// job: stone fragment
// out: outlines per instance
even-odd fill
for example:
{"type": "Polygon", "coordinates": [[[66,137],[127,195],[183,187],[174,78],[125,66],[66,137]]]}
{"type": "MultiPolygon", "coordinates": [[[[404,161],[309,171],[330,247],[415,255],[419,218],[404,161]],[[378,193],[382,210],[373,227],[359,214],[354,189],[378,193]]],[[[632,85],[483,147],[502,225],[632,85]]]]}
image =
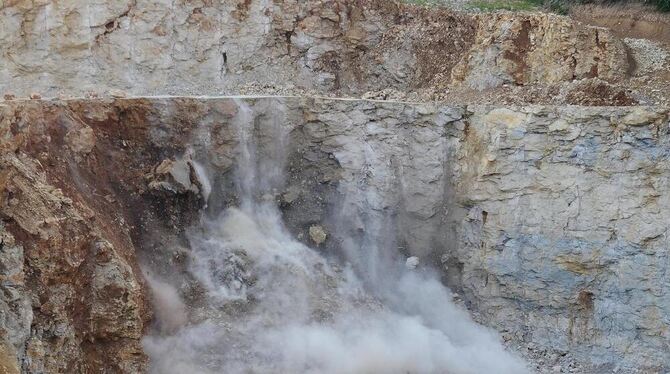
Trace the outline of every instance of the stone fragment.
{"type": "Polygon", "coordinates": [[[109,95],[114,98],[124,98],[128,96],[127,93],[121,90],[117,89],[113,89],[109,91],[109,95]]]}
{"type": "Polygon", "coordinates": [[[416,256],[412,256],[408,258],[407,257],[405,264],[405,265],[408,270],[413,270],[417,268],[420,262],[419,258],[416,256]]]}
{"type": "Polygon", "coordinates": [[[95,145],[96,139],[93,129],[87,126],[81,128],[70,130],[66,135],[65,139],[68,145],[74,152],[86,154],[90,153],[95,145]]]}
{"type": "Polygon", "coordinates": [[[281,199],[282,203],[287,204],[291,204],[297,200],[299,198],[300,194],[300,189],[294,186],[290,186],[281,196],[281,199]]]}
{"type": "Polygon", "coordinates": [[[182,194],[190,192],[197,193],[199,192],[198,186],[191,181],[191,168],[187,160],[181,159],[173,160],[169,159],[165,159],[155,168],[154,175],[154,179],[149,183],[149,187],[153,189],[170,191],[175,193],[182,194]]]}
{"type": "Polygon", "coordinates": [[[314,225],[309,228],[309,234],[310,238],[316,245],[320,245],[326,241],[327,237],[327,233],[323,227],[319,225],[314,225]]]}
{"type": "Polygon", "coordinates": [[[632,126],[641,126],[645,125],[658,123],[662,121],[667,118],[667,114],[660,112],[654,111],[647,108],[641,107],[635,107],[630,110],[621,120],[621,124],[632,126]]]}

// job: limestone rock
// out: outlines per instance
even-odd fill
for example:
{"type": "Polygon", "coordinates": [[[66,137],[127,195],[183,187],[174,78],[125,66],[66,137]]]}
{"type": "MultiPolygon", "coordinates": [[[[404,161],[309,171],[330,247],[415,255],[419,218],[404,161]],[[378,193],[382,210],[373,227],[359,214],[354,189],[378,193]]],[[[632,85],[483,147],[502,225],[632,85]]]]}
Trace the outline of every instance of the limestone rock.
{"type": "Polygon", "coordinates": [[[411,256],[406,259],[405,266],[408,270],[413,270],[417,268],[420,262],[419,258],[415,256],[411,256]]]}
{"type": "MultiPolygon", "coordinates": [[[[286,87],[296,87],[287,93],[310,91],[320,94],[341,94],[401,100],[410,91],[425,91],[427,97],[443,95],[451,86],[483,88],[508,84],[550,86],[584,78],[599,78],[609,82],[628,78],[629,59],[623,42],[606,29],[585,26],[566,17],[542,13],[456,13],[436,6],[429,9],[381,0],[337,0],[329,2],[318,0],[250,3],[245,5],[236,0],[216,2],[170,4],[147,0],[91,3],[79,0],[47,5],[21,0],[7,3],[2,9],[4,22],[0,32],[0,49],[11,51],[11,55],[0,57],[0,91],[11,89],[20,96],[27,96],[35,90],[54,98],[60,91],[79,97],[98,98],[97,90],[115,97],[176,94],[195,95],[219,95],[223,93],[243,93],[252,81],[256,86],[251,93],[281,92],[286,87]],[[42,48],[33,47],[48,39],[49,43],[42,48]],[[38,27],[40,22],[49,25],[49,30],[38,27]]],[[[545,93],[542,98],[547,101],[557,96],[545,93]]]]}
{"type": "Polygon", "coordinates": [[[143,323],[142,318],[142,290],[131,268],[116,252],[112,244],[104,240],[99,240],[94,243],[95,265],[93,271],[91,293],[88,300],[90,311],[91,330],[96,332],[97,337],[108,339],[130,338],[139,340],[142,336],[143,323]]]}
{"type": "MultiPolygon", "coordinates": [[[[285,190],[298,189],[300,197],[284,207],[290,230],[301,232],[313,222],[325,222],[334,207],[343,212],[340,224],[351,239],[374,227],[384,229],[374,243],[385,243],[391,235],[404,250],[421,258],[444,258],[445,280],[483,323],[506,332],[508,339],[566,353],[582,364],[585,372],[640,369],[652,372],[665,370],[670,359],[666,345],[669,316],[666,230],[669,220],[670,135],[668,109],[655,107],[453,106],[436,103],[419,104],[289,97],[248,99],[262,141],[274,141],[267,131],[281,103],[291,137],[285,190]]],[[[99,371],[143,372],[147,364],[139,339],[149,317],[136,255],[144,255],[170,275],[184,265],[164,243],[183,240],[183,230],[200,218],[197,204],[184,204],[172,194],[146,194],[147,173],[175,191],[203,191],[188,157],[173,158],[188,138],[194,150],[211,152],[214,159],[229,160],[212,166],[222,186],[233,186],[228,174],[237,137],[228,125],[233,98],[140,98],[124,100],[13,101],[0,103],[0,235],[3,245],[0,255],[0,311],[9,334],[2,337],[28,372],[99,371]],[[85,128],[66,122],[64,113],[73,114],[93,130],[96,141],[84,163],[72,162],[62,150],[70,147],[62,130],[85,128]]],[[[339,238],[314,225],[309,239],[324,246],[335,245],[339,238]]],[[[222,188],[216,201],[235,201],[235,188],[222,188]]],[[[223,273],[232,287],[243,267],[237,272],[223,273]]]]}
{"type": "Polygon", "coordinates": [[[156,167],[149,183],[150,189],[169,191],[173,193],[182,194],[190,193],[199,194],[206,201],[211,191],[211,187],[202,168],[190,158],[187,154],[185,157],[173,160],[169,159],[165,159],[156,167]]]}
{"type": "Polygon", "coordinates": [[[309,227],[309,234],[310,238],[317,246],[322,244],[326,241],[327,237],[327,233],[323,227],[319,225],[314,225],[309,227]]]}
{"type": "Polygon", "coordinates": [[[492,15],[478,15],[477,35],[471,50],[452,71],[452,80],[480,89],[495,87],[507,83],[526,85],[539,82],[550,84],[584,78],[599,78],[610,81],[622,78],[629,69],[625,44],[606,29],[586,26],[575,22],[568,18],[546,13],[517,14],[513,13],[497,13],[492,15]]]}
{"type": "Polygon", "coordinates": [[[198,192],[197,186],[191,182],[191,169],[187,160],[173,160],[165,159],[155,168],[154,173],[157,177],[149,183],[149,187],[153,189],[162,189],[176,193],[198,192]]]}
{"type": "Polygon", "coordinates": [[[66,166],[61,157],[66,146],[77,152],[94,152],[92,128],[66,121],[62,111],[50,112],[42,107],[46,102],[32,101],[13,108],[0,106],[4,115],[9,110],[19,115],[0,122],[0,133],[12,127],[21,130],[5,138],[7,146],[0,153],[0,216],[3,222],[0,226],[0,308],[2,329],[7,332],[2,338],[14,352],[23,372],[109,371],[136,372],[144,370],[146,360],[140,345],[141,333],[148,318],[143,290],[138,273],[133,246],[121,216],[101,195],[91,194],[92,186],[98,191],[105,188],[108,167],[94,168],[99,174],[94,178],[75,163],[66,166]],[[107,251],[105,263],[95,264],[91,242],[115,242],[114,251],[107,251]],[[71,131],[60,137],[48,136],[65,127],[71,131]],[[105,214],[96,214],[95,209],[105,206],[105,214]],[[58,188],[52,184],[62,180],[69,181],[58,188]],[[40,160],[48,149],[49,159],[40,160]],[[19,120],[26,121],[26,125],[17,126],[19,120]],[[21,150],[14,154],[13,147],[21,150]]]}
{"type": "Polygon", "coordinates": [[[295,202],[300,196],[300,192],[301,192],[298,188],[294,187],[291,187],[284,192],[281,197],[282,203],[287,204],[291,204],[295,202]]]}
{"type": "Polygon", "coordinates": [[[13,236],[5,229],[4,225],[0,224],[0,291],[0,313],[1,317],[0,322],[0,373],[3,369],[8,373],[18,373],[19,359],[16,353],[20,351],[30,335],[30,328],[33,316],[30,298],[25,282],[26,275],[24,269],[24,257],[23,248],[17,244],[13,236]]]}
{"type": "Polygon", "coordinates": [[[109,91],[109,95],[114,98],[123,98],[127,97],[127,93],[121,90],[115,89],[109,91]]]}
{"type": "Polygon", "coordinates": [[[86,126],[84,127],[70,130],[66,135],[66,141],[69,146],[74,152],[86,154],[90,153],[94,146],[96,141],[94,132],[90,127],[86,126]]]}

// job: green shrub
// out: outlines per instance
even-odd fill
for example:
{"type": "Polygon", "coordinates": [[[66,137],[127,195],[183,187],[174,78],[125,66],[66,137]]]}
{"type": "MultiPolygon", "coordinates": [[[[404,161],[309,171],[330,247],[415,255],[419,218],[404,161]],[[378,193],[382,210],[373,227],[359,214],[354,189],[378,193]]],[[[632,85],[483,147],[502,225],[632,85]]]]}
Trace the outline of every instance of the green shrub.
{"type": "Polygon", "coordinates": [[[563,0],[547,0],[546,2],[545,0],[545,5],[552,11],[556,13],[565,15],[568,14],[569,10],[569,5],[563,0]]]}
{"type": "MultiPolygon", "coordinates": [[[[563,14],[567,13],[571,4],[580,4],[597,3],[606,4],[623,3],[628,1],[626,0],[539,0],[547,8],[555,12],[563,14]]],[[[670,0],[644,0],[644,3],[656,6],[660,11],[670,11],[670,0]]]]}
{"type": "Polygon", "coordinates": [[[670,0],[657,0],[653,1],[655,2],[658,9],[662,11],[670,11],[670,0]]]}
{"type": "Polygon", "coordinates": [[[449,5],[444,2],[448,0],[402,0],[402,2],[410,4],[413,4],[423,6],[440,6],[449,5]]]}

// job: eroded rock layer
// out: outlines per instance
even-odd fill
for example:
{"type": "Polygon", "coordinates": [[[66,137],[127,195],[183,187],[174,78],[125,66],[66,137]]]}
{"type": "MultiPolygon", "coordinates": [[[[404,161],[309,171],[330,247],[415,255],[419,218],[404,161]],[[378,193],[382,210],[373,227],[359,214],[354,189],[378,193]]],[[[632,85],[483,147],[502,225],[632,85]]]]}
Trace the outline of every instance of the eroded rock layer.
{"type": "MultiPolygon", "coordinates": [[[[246,98],[258,127],[281,111],[291,129],[286,187],[277,193],[285,220],[296,237],[317,242],[320,250],[338,252],[332,213],[353,184],[367,192],[348,202],[351,211],[373,209],[393,212],[398,247],[421,261],[444,270],[444,281],[460,294],[482,322],[502,332],[504,337],[572,354],[591,370],[640,369],[662,372],[669,369],[670,283],[668,268],[667,222],[670,218],[670,139],[667,109],[648,107],[612,108],[496,107],[301,98],[246,98]],[[379,173],[359,180],[363,169],[379,173]]],[[[0,252],[1,363],[10,370],[29,372],[139,372],[147,368],[140,341],[149,325],[148,295],[137,259],[154,272],[178,276],[189,260],[189,247],[182,234],[196,219],[208,196],[210,204],[230,205],[236,200],[229,170],[235,165],[237,138],[230,124],[240,108],[235,98],[135,99],[7,102],[0,105],[0,206],[2,246],[0,252]],[[215,175],[212,185],[202,182],[195,159],[204,155],[215,175]]],[[[198,295],[181,295],[195,301],[198,295]]]]}
{"type": "Polygon", "coordinates": [[[0,92],[26,97],[34,92],[44,97],[98,95],[211,95],[248,93],[305,92],[341,96],[366,94],[383,99],[413,94],[424,99],[445,98],[463,103],[513,101],[602,105],[628,105],[648,96],[644,90],[632,96],[628,91],[635,85],[627,81],[635,71],[637,58],[641,64],[647,58],[632,54],[621,38],[614,36],[608,29],[591,27],[561,16],[539,13],[474,14],[456,13],[440,8],[424,8],[383,0],[250,1],[246,0],[164,2],[148,0],[129,0],[110,2],[71,1],[63,2],[18,0],[0,6],[0,92]],[[480,90],[501,88],[491,96],[476,94],[480,90]],[[514,87],[533,87],[533,90],[513,90],[514,87]],[[574,86],[568,83],[586,80],[574,86]]]}

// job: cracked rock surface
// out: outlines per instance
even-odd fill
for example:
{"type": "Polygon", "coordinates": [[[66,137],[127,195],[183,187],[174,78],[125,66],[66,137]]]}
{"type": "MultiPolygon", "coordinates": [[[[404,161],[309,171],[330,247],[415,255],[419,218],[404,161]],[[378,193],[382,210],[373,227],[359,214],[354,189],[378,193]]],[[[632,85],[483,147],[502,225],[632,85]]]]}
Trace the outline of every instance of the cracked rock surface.
{"type": "MultiPolygon", "coordinates": [[[[361,212],[393,211],[398,243],[406,257],[418,256],[425,265],[445,266],[444,280],[482,323],[499,330],[512,346],[529,345],[550,365],[545,370],[595,372],[667,371],[669,315],[667,223],[670,218],[670,154],[668,110],[656,107],[604,108],[539,106],[468,106],[286,97],[245,99],[260,124],[281,108],[291,129],[286,187],[277,193],[288,228],[306,244],[318,234],[335,232],[330,212],[344,201],[354,227],[361,212]],[[342,200],[355,185],[368,192],[342,200]]],[[[150,319],[147,294],[137,261],[142,261],[163,276],[185,273],[189,254],[183,231],[197,220],[197,210],[206,204],[196,172],[189,167],[189,178],[174,178],[174,162],[192,165],[206,154],[217,174],[209,203],[232,204],[237,199],[230,181],[237,141],[230,124],[239,106],[230,98],[141,98],[56,101],[16,101],[0,104],[1,196],[0,307],[3,312],[0,362],[30,372],[108,371],[142,372],[147,364],[140,342],[150,319]],[[184,188],[154,188],[158,170],[165,169],[171,185],[184,188]]],[[[337,238],[319,234],[320,249],[337,251],[337,238]]],[[[198,301],[197,287],[179,289],[185,300],[198,301]]]]}
{"type": "MultiPolygon", "coordinates": [[[[522,354],[539,373],[670,373],[670,291],[668,229],[670,218],[670,42],[661,36],[640,40],[658,24],[642,16],[638,25],[621,26],[626,14],[589,22],[608,27],[588,26],[589,13],[570,17],[534,12],[462,13],[386,0],[202,0],[169,2],[153,0],[84,1],[0,0],[0,159],[0,373],[142,373],[153,367],[141,341],[152,331],[173,332],[202,317],[203,285],[188,272],[194,258],[187,233],[208,209],[217,212],[240,203],[233,179],[239,139],[233,124],[242,104],[248,105],[260,153],[272,157],[274,136],[268,129],[279,116],[290,130],[284,186],[261,197],[276,201],[291,235],[326,256],[338,257],[344,246],[337,232],[364,233],[367,225],[390,217],[392,236],[373,238],[379,243],[391,243],[408,269],[437,269],[456,300],[479,322],[499,331],[508,348],[522,354]]],[[[240,285],[253,282],[245,256],[220,259],[222,280],[240,285]]]]}
{"type": "Polygon", "coordinates": [[[152,0],[86,1],[41,1],[19,0],[0,3],[0,91],[8,97],[50,97],[178,95],[301,94],[388,98],[395,96],[412,101],[441,100],[463,104],[486,103],[528,103],[598,105],[667,104],[667,69],[662,60],[650,66],[648,49],[638,48],[640,43],[616,36],[607,28],[588,26],[567,17],[542,13],[460,13],[437,7],[426,8],[385,0],[294,0],[266,2],[245,0],[166,2],[152,0]],[[663,76],[650,93],[651,77],[663,76]]]}

